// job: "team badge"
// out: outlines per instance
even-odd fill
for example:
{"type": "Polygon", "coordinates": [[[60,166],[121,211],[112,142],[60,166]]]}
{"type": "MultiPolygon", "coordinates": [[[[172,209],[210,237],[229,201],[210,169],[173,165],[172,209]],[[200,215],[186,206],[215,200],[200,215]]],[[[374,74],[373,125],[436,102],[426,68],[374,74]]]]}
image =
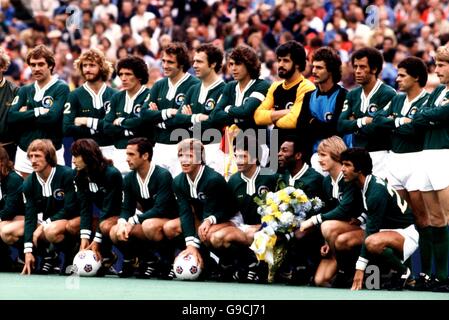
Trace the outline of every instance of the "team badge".
{"type": "Polygon", "coordinates": [[[185,94],[183,93],[178,93],[180,94],[176,95],[175,100],[176,105],[181,106],[184,104],[185,98],[185,94]]]}
{"type": "Polygon", "coordinates": [[[54,101],[52,97],[50,96],[46,96],[42,99],[42,103],[41,101],[43,107],[49,109],[53,105],[53,101],[54,101]]]}
{"type": "Polygon", "coordinates": [[[368,113],[371,115],[375,114],[377,112],[378,108],[379,107],[375,104],[370,104],[368,108],[368,113]]]}
{"type": "Polygon", "coordinates": [[[285,109],[291,109],[294,104],[294,102],[290,102],[286,104],[285,109]]]}
{"type": "Polygon", "coordinates": [[[243,99],[242,105],[244,105],[247,101],[249,98],[250,97],[247,97],[243,99]]]}
{"type": "Polygon", "coordinates": [[[105,111],[105,113],[109,113],[110,109],[111,111],[110,101],[106,101],[105,103],[104,101],[103,107],[105,111]]]}
{"type": "Polygon", "coordinates": [[[214,109],[215,105],[215,100],[211,98],[209,99],[205,102],[205,109],[208,111],[210,111],[214,109]]]}
{"type": "Polygon", "coordinates": [[[138,104],[134,106],[133,109],[133,114],[137,116],[140,116],[140,114],[142,107],[140,104],[138,104]]]}
{"type": "Polygon", "coordinates": [[[198,195],[198,199],[202,201],[205,201],[207,198],[206,194],[202,192],[199,192],[198,195]]]}
{"type": "Polygon", "coordinates": [[[332,112],[329,112],[325,113],[324,117],[326,121],[331,121],[333,117],[333,113],[332,112]]]}
{"type": "Polygon", "coordinates": [[[269,192],[269,188],[266,186],[263,185],[259,187],[257,191],[258,196],[261,196],[266,193],[269,192]]]}
{"type": "Polygon", "coordinates": [[[409,112],[409,117],[413,118],[413,116],[417,113],[418,109],[417,107],[412,107],[409,112]]]}
{"type": "Polygon", "coordinates": [[[12,102],[11,105],[13,105],[17,103],[19,99],[19,96],[15,96],[15,97],[12,102]]]}
{"type": "Polygon", "coordinates": [[[62,189],[56,189],[53,193],[54,200],[55,199],[59,201],[64,200],[64,190],[62,189]]]}

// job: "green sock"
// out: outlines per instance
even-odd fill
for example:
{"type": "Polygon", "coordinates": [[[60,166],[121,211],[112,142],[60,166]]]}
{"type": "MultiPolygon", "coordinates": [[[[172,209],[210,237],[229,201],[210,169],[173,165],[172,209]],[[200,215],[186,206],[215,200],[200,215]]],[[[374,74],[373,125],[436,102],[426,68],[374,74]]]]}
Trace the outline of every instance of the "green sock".
{"type": "Polygon", "coordinates": [[[421,262],[421,272],[427,275],[431,275],[431,270],[433,254],[433,244],[432,227],[428,226],[429,227],[420,228],[418,229],[419,235],[419,246],[421,262]]]}
{"type": "Polygon", "coordinates": [[[386,247],[381,254],[381,255],[390,266],[395,270],[402,274],[406,272],[407,268],[401,261],[397,256],[392,248],[386,247]]]}
{"type": "Polygon", "coordinates": [[[442,227],[432,227],[433,231],[433,246],[434,250],[435,264],[436,278],[441,281],[447,280],[448,276],[448,269],[449,247],[449,235],[448,231],[447,226],[442,227]]]}

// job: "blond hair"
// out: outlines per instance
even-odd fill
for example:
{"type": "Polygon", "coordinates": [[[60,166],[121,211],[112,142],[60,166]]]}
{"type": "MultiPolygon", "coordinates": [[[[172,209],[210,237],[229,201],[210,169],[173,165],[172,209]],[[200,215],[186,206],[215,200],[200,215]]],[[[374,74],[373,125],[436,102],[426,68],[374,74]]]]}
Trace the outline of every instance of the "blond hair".
{"type": "Polygon", "coordinates": [[[107,81],[113,73],[113,67],[111,62],[106,60],[104,53],[98,49],[92,48],[82,53],[80,57],[74,62],[75,69],[79,70],[80,74],[84,77],[83,68],[82,70],[82,65],[84,61],[91,61],[99,65],[100,69],[100,74],[103,81],[107,81]]]}
{"type": "Polygon", "coordinates": [[[27,156],[29,157],[31,152],[40,151],[44,153],[47,162],[50,166],[55,167],[57,164],[57,159],[56,150],[51,140],[47,139],[36,139],[32,141],[27,150],[27,156]]]}
{"type": "Polygon", "coordinates": [[[445,45],[447,46],[441,46],[437,49],[436,58],[437,61],[442,61],[449,62],[449,46],[445,45]]]}
{"type": "Polygon", "coordinates": [[[178,148],[177,146],[178,153],[183,152],[193,152],[195,164],[198,160],[202,164],[206,163],[205,162],[205,151],[204,146],[201,141],[198,140],[193,138],[187,138],[189,139],[185,139],[178,143],[178,148]]]}
{"type": "Polygon", "coordinates": [[[341,162],[340,159],[340,154],[347,149],[347,147],[345,143],[340,136],[335,136],[335,135],[331,137],[326,139],[323,139],[318,146],[317,152],[325,152],[329,153],[331,158],[335,161],[337,162],[341,162]]]}

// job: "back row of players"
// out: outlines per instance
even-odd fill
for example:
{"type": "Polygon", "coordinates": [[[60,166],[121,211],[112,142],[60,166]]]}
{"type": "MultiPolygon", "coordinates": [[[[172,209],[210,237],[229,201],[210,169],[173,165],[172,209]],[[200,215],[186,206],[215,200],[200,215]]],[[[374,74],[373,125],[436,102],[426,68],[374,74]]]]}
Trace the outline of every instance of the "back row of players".
{"type": "MultiPolygon", "coordinates": [[[[109,188],[121,189],[118,181],[100,181],[94,176],[107,166],[103,156],[114,159],[114,165],[123,175],[133,169],[128,149],[130,140],[135,137],[146,137],[155,152],[137,152],[139,158],[147,154],[154,168],[130,182],[140,193],[139,209],[146,207],[144,199],[152,199],[157,192],[145,190],[156,164],[169,170],[173,178],[189,168],[176,158],[180,156],[178,141],[198,137],[205,150],[205,158],[196,157],[228,178],[224,155],[220,148],[222,140],[209,129],[217,129],[220,133],[226,125],[229,133],[270,127],[272,134],[278,134],[280,145],[279,164],[284,163],[288,183],[304,189],[322,186],[306,180],[312,169],[306,163],[322,139],[340,132],[348,145],[366,148],[373,160],[373,173],[387,180],[412,205],[418,232],[423,271],[419,281],[426,288],[447,283],[449,195],[449,172],[442,167],[448,157],[449,139],[447,121],[447,85],[449,81],[449,47],[440,47],[437,54],[437,73],[442,84],[429,95],[423,89],[427,80],[427,72],[424,64],[419,58],[409,57],[398,65],[398,86],[405,94],[396,95],[395,91],[377,79],[382,67],[382,56],[376,49],[366,48],[356,51],[351,58],[358,87],[349,92],[337,84],[341,76],[341,60],[331,48],[320,48],[312,58],[312,71],[317,87],[302,75],[306,65],[306,53],[299,43],[290,41],[277,48],[278,75],[285,80],[271,84],[259,78],[260,63],[253,49],[243,46],[233,49],[229,56],[228,65],[235,80],[225,85],[219,74],[224,54],[211,44],[200,45],[195,51],[193,66],[196,78],[186,72],[190,67],[188,52],[184,44],[172,43],[164,49],[162,61],[165,78],[159,81],[150,89],[145,86],[149,76],[144,61],[136,57],[129,57],[119,61],[116,68],[124,89],[118,93],[105,84],[113,70],[100,51],[87,50],[74,64],[86,81],[84,85],[69,93],[67,85],[52,75],[54,64],[53,54],[44,46],[34,48],[26,58],[36,82],[18,90],[8,111],[8,133],[18,141],[14,168],[25,177],[40,166],[32,162],[32,142],[36,139],[50,139],[56,150],[55,160],[63,162],[62,134],[75,138],[72,154],[76,168],[76,145],[91,137],[102,150],[79,193],[86,192],[88,212],[94,195],[106,197],[97,206],[100,210],[100,224],[94,237],[91,219],[81,223],[81,248],[96,247],[101,241],[107,249],[111,240],[121,242],[128,238],[131,225],[142,224],[140,237],[162,243],[160,252],[172,247],[159,240],[176,238],[182,231],[188,252],[199,254],[195,249],[205,242],[231,245],[236,240],[226,241],[217,236],[207,240],[210,235],[217,232],[231,201],[219,182],[213,183],[200,192],[201,177],[216,174],[202,165],[192,177],[173,184],[182,223],[148,220],[149,231],[145,232],[144,223],[153,214],[134,215],[132,205],[122,220],[112,203],[121,199],[109,188]],[[434,280],[429,278],[433,257],[435,261],[436,272],[434,280]],[[185,192],[187,201],[184,206],[180,192],[185,192]],[[194,206],[200,203],[205,206],[205,213],[199,208],[194,206]],[[188,211],[195,214],[183,216],[188,211]]],[[[71,210],[59,208],[57,219],[46,219],[54,214],[45,212],[43,205],[54,206],[41,199],[35,204],[27,198],[27,210],[36,213],[36,218],[25,225],[30,227],[25,240],[25,252],[30,253],[45,230],[49,230],[48,241],[63,246],[65,235],[77,233],[76,221],[61,225],[55,222],[71,210]],[[45,217],[39,225],[35,241],[31,241],[30,234],[36,227],[37,213],[43,213],[45,217]]],[[[68,191],[52,187],[53,175],[43,177],[33,174],[38,192],[47,200],[69,197],[68,191]]],[[[11,232],[19,210],[9,217],[2,212],[1,235],[6,244],[19,240],[20,232],[11,232]]],[[[255,185],[260,169],[248,176],[240,175],[248,197],[254,196],[260,188],[255,185]]],[[[341,176],[329,178],[330,199],[335,198],[340,206],[343,198],[338,186],[341,176]]],[[[15,89],[3,79],[3,97],[14,96],[15,89]]],[[[44,151],[45,161],[54,167],[47,148],[39,147],[37,151],[44,151]]],[[[245,229],[246,244],[250,239],[257,227],[245,229]]],[[[324,237],[334,251],[337,247],[331,243],[341,230],[329,238],[324,237]]],[[[150,252],[142,261],[154,262],[154,253],[150,252]]],[[[362,257],[356,268],[364,269],[366,258],[362,257]]],[[[132,259],[125,259],[124,270],[133,265],[132,259]]],[[[277,154],[276,144],[270,143],[271,154],[277,154]]],[[[363,211],[351,208],[350,217],[363,211]]],[[[321,224],[322,218],[315,217],[312,224],[321,224]]],[[[245,208],[239,208],[247,225],[245,208]]],[[[312,158],[313,166],[318,169],[315,153],[312,158]]],[[[369,209],[365,200],[362,204],[369,217],[369,209]]],[[[152,263],[143,272],[151,275],[152,263]]],[[[173,207],[163,214],[177,214],[173,207]]],[[[29,258],[24,271],[31,272],[29,258]]],[[[2,195],[7,184],[2,177],[2,195]]],[[[106,249],[103,254],[107,261],[110,250],[106,249]]],[[[377,227],[376,232],[384,227],[379,221],[377,227]]],[[[402,210],[406,204],[398,200],[402,210]]],[[[267,143],[258,138],[257,144],[267,143]]],[[[52,252],[45,257],[53,259],[52,252]]],[[[333,276],[322,283],[329,283],[333,276]]],[[[46,145],[48,141],[37,141],[46,145]]]]}

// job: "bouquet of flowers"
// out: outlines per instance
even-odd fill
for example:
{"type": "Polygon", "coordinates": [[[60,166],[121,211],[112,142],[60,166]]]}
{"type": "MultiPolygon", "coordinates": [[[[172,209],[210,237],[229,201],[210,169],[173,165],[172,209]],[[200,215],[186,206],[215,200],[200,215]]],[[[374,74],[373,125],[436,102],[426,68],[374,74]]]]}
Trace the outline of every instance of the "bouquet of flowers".
{"type": "Polygon", "coordinates": [[[260,230],[254,234],[254,241],[250,247],[255,253],[258,260],[267,262],[269,266],[269,274],[268,281],[273,282],[275,273],[282,263],[286,254],[286,249],[285,242],[281,244],[277,245],[278,236],[284,234],[286,239],[290,239],[294,235],[294,231],[299,227],[301,222],[305,220],[308,213],[312,210],[316,212],[322,208],[323,204],[321,200],[317,197],[310,200],[302,190],[289,186],[275,192],[270,192],[266,193],[264,199],[256,198],[255,202],[259,205],[258,212],[261,216],[262,225],[260,230]]]}

